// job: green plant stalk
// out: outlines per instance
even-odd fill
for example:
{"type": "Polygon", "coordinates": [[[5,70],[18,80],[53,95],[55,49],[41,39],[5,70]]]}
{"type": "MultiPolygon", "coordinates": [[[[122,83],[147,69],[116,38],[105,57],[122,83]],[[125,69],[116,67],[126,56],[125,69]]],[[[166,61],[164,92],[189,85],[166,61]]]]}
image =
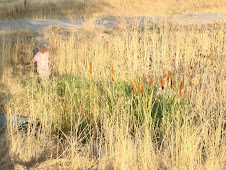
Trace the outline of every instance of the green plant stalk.
{"type": "Polygon", "coordinates": [[[92,76],[90,74],[90,97],[89,95],[90,101],[90,115],[92,111],[92,105],[91,101],[92,97],[92,76]]]}
{"type": "Polygon", "coordinates": [[[133,111],[133,95],[132,93],[131,104],[131,112],[130,117],[132,115],[133,111]]]}
{"type": "Polygon", "coordinates": [[[115,101],[115,79],[114,74],[111,73],[112,79],[112,104],[111,102],[112,106],[112,111],[113,113],[113,109],[115,101]]]}
{"type": "Polygon", "coordinates": [[[113,101],[114,103],[115,91],[115,84],[113,80],[112,85],[112,89],[113,87],[112,91],[112,95],[113,101]]]}
{"type": "Polygon", "coordinates": [[[156,123],[156,119],[158,112],[158,110],[160,106],[159,101],[157,101],[157,105],[158,103],[154,116],[154,123],[156,123]]]}
{"type": "Polygon", "coordinates": [[[152,105],[153,97],[153,93],[154,91],[152,87],[151,89],[151,93],[148,103],[148,112],[150,113],[149,118],[149,120],[152,120],[151,111],[152,113],[152,105]]]}
{"type": "Polygon", "coordinates": [[[138,98],[138,122],[140,122],[142,110],[141,112],[141,104],[142,100],[141,96],[142,98],[141,94],[137,94],[139,95],[138,98]]]}

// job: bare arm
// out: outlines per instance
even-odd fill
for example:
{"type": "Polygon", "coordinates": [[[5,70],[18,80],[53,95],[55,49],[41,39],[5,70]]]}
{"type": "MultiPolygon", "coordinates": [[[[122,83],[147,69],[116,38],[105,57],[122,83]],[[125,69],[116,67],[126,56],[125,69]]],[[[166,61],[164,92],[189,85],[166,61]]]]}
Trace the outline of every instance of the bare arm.
{"type": "Polygon", "coordinates": [[[51,62],[48,60],[48,63],[55,69],[56,69],[55,65],[51,62]]]}

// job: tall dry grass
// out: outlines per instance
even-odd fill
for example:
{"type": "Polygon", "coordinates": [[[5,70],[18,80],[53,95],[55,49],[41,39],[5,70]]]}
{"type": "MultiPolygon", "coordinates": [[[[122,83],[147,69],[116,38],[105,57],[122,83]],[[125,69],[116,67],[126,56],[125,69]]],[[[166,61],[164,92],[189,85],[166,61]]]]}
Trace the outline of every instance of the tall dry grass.
{"type": "Polygon", "coordinates": [[[41,1],[33,0],[27,1],[27,5],[25,8],[23,4],[24,1],[8,1],[8,3],[0,4],[0,19],[3,20],[33,19],[49,19],[68,18],[93,17],[101,17],[124,16],[144,16],[163,15],[197,13],[226,13],[226,8],[224,0],[179,0],[181,1],[175,0],[135,0],[123,0],[125,1],[117,0],[57,0],[41,1]]]}
{"type": "MultiPolygon", "coordinates": [[[[7,59],[9,65],[3,73],[2,80],[8,87],[11,93],[11,100],[4,106],[9,116],[13,114],[29,115],[31,119],[38,119],[42,124],[41,134],[34,135],[36,129],[32,128],[26,133],[19,133],[15,128],[10,128],[6,134],[8,146],[8,156],[12,159],[11,163],[18,167],[48,169],[58,169],[62,168],[69,169],[138,169],[225,169],[225,98],[224,79],[225,53],[225,39],[224,24],[218,24],[206,26],[181,26],[164,24],[157,27],[136,28],[129,28],[112,33],[104,34],[99,31],[89,32],[69,32],[71,31],[41,33],[44,39],[49,42],[51,59],[57,67],[57,74],[52,81],[37,85],[36,79],[32,72],[24,71],[18,67],[33,57],[32,51],[36,46],[35,37],[23,33],[6,36],[2,39],[4,45],[1,50],[1,56],[7,59]],[[164,84],[164,91],[156,95],[156,91],[161,85],[161,80],[170,70],[173,75],[173,89],[164,84]],[[189,90],[179,88],[182,80],[183,86],[192,88],[189,90]],[[143,92],[139,95],[138,81],[143,92]]],[[[2,167],[7,166],[4,155],[1,159],[2,167]]]]}

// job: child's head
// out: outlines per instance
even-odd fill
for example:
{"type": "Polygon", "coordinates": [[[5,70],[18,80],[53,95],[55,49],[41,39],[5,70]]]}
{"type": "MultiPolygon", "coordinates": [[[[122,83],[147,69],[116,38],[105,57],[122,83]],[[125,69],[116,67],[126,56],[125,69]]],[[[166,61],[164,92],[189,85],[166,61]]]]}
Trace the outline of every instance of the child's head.
{"type": "Polygon", "coordinates": [[[40,45],[40,50],[43,54],[44,53],[48,51],[48,43],[46,42],[42,42],[40,45]]]}

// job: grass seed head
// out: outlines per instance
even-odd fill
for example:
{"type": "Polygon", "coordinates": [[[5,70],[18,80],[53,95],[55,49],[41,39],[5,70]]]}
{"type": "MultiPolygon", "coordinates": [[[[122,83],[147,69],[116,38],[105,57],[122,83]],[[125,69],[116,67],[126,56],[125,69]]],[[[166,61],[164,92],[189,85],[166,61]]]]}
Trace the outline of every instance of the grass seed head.
{"type": "Polygon", "coordinates": [[[207,60],[207,65],[211,65],[211,61],[209,60],[207,60]]]}
{"type": "Polygon", "coordinates": [[[198,84],[198,82],[197,78],[193,78],[192,81],[193,84],[196,85],[198,84]]]}
{"type": "Polygon", "coordinates": [[[196,76],[197,81],[198,80],[200,79],[200,75],[198,73],[196,76]]]}
{"type": "Polygon", "coordinates": [[[134,92],[134,85],[132,84],[131,93],[133,96],[134,92]]]}
{"type": "Polygon", "coordinates": [[[162,78],[162,90],[164,90],[164,87],[165,83],[164,78],[162,78]]]}
{"type": "Polygon", "coordinates": [[[142,94],[144,94],[144,86],[142,84],[142,94]]]}
{"type": "Polygon", "coordinates": [[[140,81],[138,83],[138,89],[140,95],[141,93],[140,81]]]}
{"type": "Polygon", "coordinates": [[[180,86],[179,96],[181,99],[181,95],[183,87],[183,81],[182,79],[180,86]]]}
{"type": "Polygon", "coordinates": [[[82,106],[81,111],[81,115],[84,116],[84,110],[82,106]]]}
{"type": "Polygon", "coordinates": [[[191,86],[188,86],[187,89],[187,91],[191,91],[191,86]]]}
{"type": "Polygon", "coordinates": [[[172,88],[173,86],[173,75],[171,71],[170,73],[171,85],[172,88]]]}
{"type": "Polygon", "coordinates": [[[169,80],[170,74],[172,72],[168,71],[167,78],[167,82],[169,80]]]}
{"type": "Polygon", "coordinates": [[[92,63],[90,63],[90,75],[92,75],[92,63]]]}
{"type": "Polygon", "coordinates": [[[152,86],[152,76],[150,79],[150,89],[152,86]]]}
{"type": "Polygon", "coordinates": [[[173,87],[173,75],[171,71],[168,71],[167,77],[167,81],[171,80],[170,81],[171,83],[171,87],[173,87]]]}

